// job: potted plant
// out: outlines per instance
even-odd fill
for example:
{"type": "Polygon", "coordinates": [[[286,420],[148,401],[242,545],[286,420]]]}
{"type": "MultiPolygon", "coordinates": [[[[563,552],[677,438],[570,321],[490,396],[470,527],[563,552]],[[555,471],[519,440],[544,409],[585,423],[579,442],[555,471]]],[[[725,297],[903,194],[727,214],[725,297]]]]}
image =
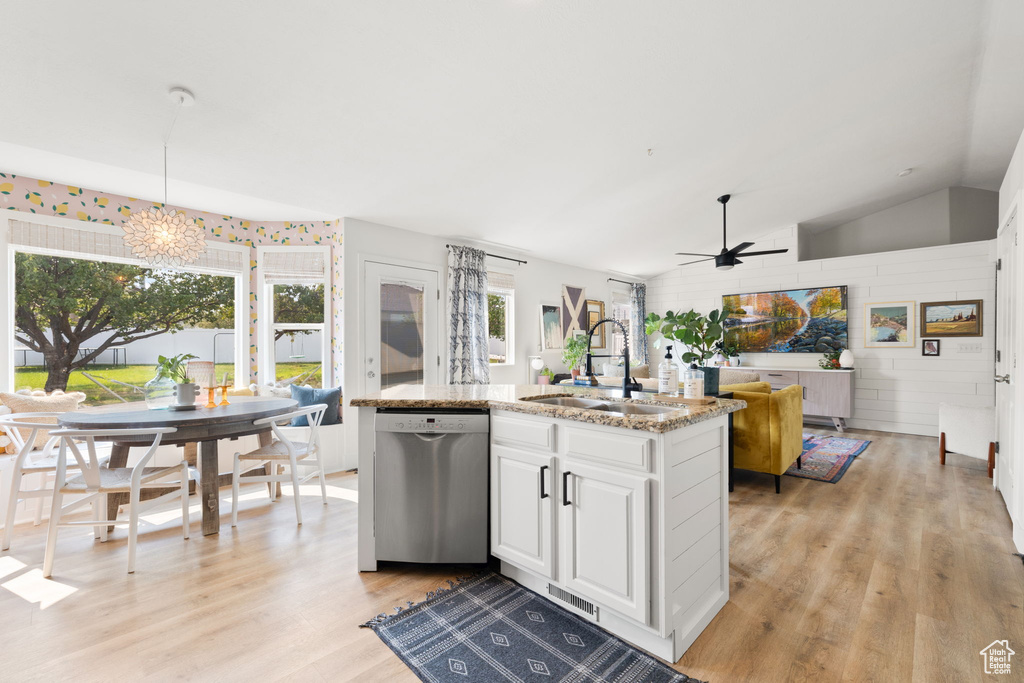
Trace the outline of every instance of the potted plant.
{"type": "MultiPolygon", "coordinates": [[[[683,343],[689,350],[679,356],[685,362],[701,367],[704,373],[705,394],[717,396],[719,383],[719,367],[708,367],[706,362],[714,356],[716,342],[720,340],[724,331],[722,323],[726,316],[723,311],[713,310],[707,317],[692,309],[684,313],[667,312],[663,318],[653,313],[649,314],[645,322],[645,331],[649,334],[660,332],[663,338],[683,343]]],[[[655,348],[660,347],[661,339],[655,341],[655,348]]]]}
{"type": "MultiPolygon", "coordinates": [[[[184,406],[194,405],[195,398],[199,392],[199,388],[191,379],[188,374],[188,361],[199,358],[192,354],[181,354],[172,357],[158,356],[157,374],[153,382],[165,386],[168,382],[173,384],[173,405],[184,406]]],[[[147,403],[150,403],[149,394],[147,390],[147,403]]]]}
{"type": "Polygon", "coordinates": [[[545,366],[540,372],[538,376],[538,384],[543,385],[547,385],[552,384],[554,379],[554,375],[553,371],[549,368],[545,366]]]}
{"type": "Polygon", "coordinates": [[[574,380],[580,375],[579,364],[586,354],[588,349],[588,339],[586,335],[576,335],[569,338],[565,343],[562,356],[562,359],[568,369],[574,380]]]}
{"type": "Polygon", "coordinates": [[[819,360],[819,367],[823,369],[841,369],[840,357],[844,351],[834,351],[832,352],[827,352],[823,354],[823,358],[819,360]]]}
{"type": "Polygon", "coordinates": [[[715,348],[716,352],[721,354],[726,360],[726,364],[731,367],[739,367],[740,363],[738,345],[728,341],[724,337],[715,343],[715,348]]]}

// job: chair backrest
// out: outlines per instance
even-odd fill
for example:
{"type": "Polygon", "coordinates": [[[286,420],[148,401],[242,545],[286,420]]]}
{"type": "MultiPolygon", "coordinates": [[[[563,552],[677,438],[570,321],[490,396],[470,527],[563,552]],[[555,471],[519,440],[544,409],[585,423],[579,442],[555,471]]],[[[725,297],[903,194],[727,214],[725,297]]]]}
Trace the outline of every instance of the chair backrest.
{"type": "Polygon", "coordinates": [[[98,488],[100,484],[99,463],[96,447],[96,441],[137,441],[140,437],[153,436],[152,442],[145,440],[138,443],[139,447],[149,447],[133,469],[140,472],[154,455],[164,435],[175,432],[175,427],[159,428],[117,429],[62,429],[51,431],[51,436],[60,439],[60,447],[58,451],[57,482],[63,482],[66,474],[68,451],[70,451],[79,468],[88,489],[98,488]],[[82,452],[81,445],[85,445],[85,453],[82,452]]]}
{"type": "Polygon", "coordinates": [[[52,436],[52,431],[57,424],[57,419],[61,412],[35,412],[33,413],[12,413],[0,416],[0,428],[11,440],[19,455],[18,464],[33,450],[40,432],[50,435],[45,445],[41,450],[48,453],[59,438],[52,436]]]}
{"type": "Polygon", "coordinates": [[[281,431],[280,427],[287,426],[294,418],[305,416],[310,430],[310,437],[309,442],[311,450],[319,450],[319,428],[328,405],[324,404],[315,404],[297,409],[288,413],[254,421],[254,426],[262,426],[269,425],[277,438],[284,443],[289,452],[294,452],[294,443],[281,431]]]}

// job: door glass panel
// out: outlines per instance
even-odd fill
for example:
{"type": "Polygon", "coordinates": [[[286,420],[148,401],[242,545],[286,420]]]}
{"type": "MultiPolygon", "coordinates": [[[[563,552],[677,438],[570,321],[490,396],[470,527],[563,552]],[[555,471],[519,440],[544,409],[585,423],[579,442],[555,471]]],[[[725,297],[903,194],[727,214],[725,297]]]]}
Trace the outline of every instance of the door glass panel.
{"type": "Polygon", "coordinates": [[[380,355],[381,365],[381,389],[400,384],[423,384],[424,377],[424,286],[399,282],[381,282],[380,289],[381,313],[380,355]]]}

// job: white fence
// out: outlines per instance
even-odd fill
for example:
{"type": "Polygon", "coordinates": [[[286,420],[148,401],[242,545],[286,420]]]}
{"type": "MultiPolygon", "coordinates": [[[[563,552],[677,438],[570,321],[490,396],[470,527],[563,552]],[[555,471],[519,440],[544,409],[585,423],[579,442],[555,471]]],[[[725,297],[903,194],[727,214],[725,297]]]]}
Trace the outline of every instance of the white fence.
{"type": "MultiPolygon", "coordinates": [[[[213,360],[218,363],[233,363],[234,330],[220,329],[189,329],[178,332],[163,334],[130,343],[117,351],[117,364],[144,365],[156,365],[158,355],[171,356],[187,353],[193,354],[204,360],[213,360]]],[[[296,335],[293,341],[286,336],[276,342],[276,362],[320,362],[323,356],[323,336],[321,332],[315,331],[307,335],[296,335]]],[[[44,364],[42,354],[16,346],[14,362],[16,366],[44,364]]],[[[114,349],[106,349],[95,362],[101,364],[114,364],[114,349]]]]}

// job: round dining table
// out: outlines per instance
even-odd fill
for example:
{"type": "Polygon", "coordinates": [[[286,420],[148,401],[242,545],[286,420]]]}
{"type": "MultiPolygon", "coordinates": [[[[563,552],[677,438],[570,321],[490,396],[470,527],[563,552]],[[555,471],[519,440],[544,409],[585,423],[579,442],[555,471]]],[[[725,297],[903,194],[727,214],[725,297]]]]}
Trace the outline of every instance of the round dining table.
{"type": "MultiPolygon", "coordinates": [[[[202,529],[204,535],[220,533],[219,490],[222,485],[230,485],[231,473],[220,475],[218,461],[218,444],[221,439],[234,439],[248,435],[258,435],[261,446],[271,443],[272,433],[268,425],[254,426],[254,421],[287,413],[297,408],[297,401],[291,399],[230,396],[230,405],[184,411],[165,409],[150,410],[144,402],[124,403],[85,408],[60,415],[57,423],[66,428],[101,430],[173,427],[177,431],[164,435],[161,444],[184,445],[187,455],[198,447],[199,480],[198,485],[202,503],[202,529]]],[[[128,437],[113,441],[108,467],[126,467],[130,447],[151,444],[152,437],[128,437]]],[[[128,502],[128,494],[108,495],[108,519],[116,518],[118,507],[128,502]]]]}

